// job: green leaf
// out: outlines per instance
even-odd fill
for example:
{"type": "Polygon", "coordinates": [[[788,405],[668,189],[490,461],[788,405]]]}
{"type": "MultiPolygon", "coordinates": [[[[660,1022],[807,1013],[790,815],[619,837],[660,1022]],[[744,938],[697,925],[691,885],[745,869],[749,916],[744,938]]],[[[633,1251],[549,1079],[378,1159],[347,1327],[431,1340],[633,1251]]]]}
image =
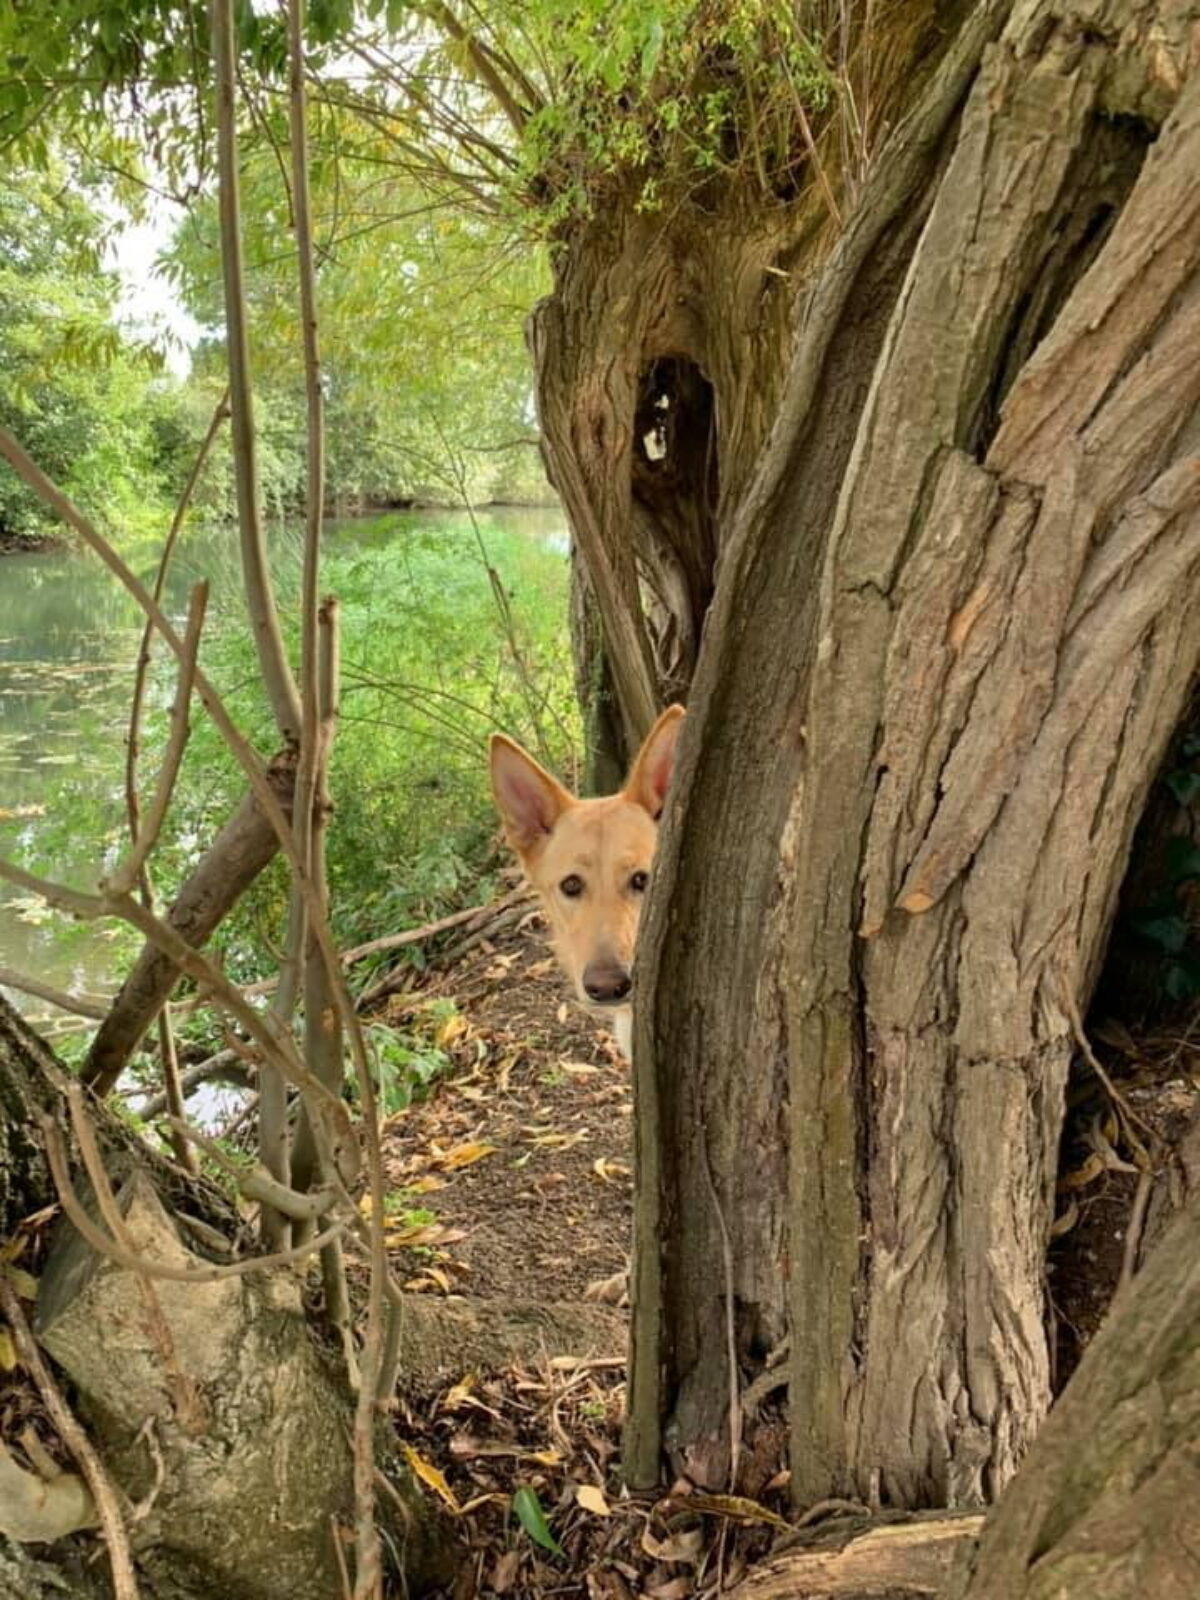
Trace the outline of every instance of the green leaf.
{"type": "Polygon", "coordinates": [[[1168,841],[1166,849],[1166,861],[1167,871],[1172,881],[1179,883],[1200,877],[1200,848],[1187,836],[1175,836],[1168,841]]]}
{"type": "Polygon", "coordinates": [[[1191,1000],[1200,994],[1200,965],[1195,960],[1172,961],[1167,969],[1164,982],[1164,987],[1169,997],[1178,1000],[1191,1000]]]}
{"type": "Polygon", "coordinates": [[[562,1550],[551,1533],[547,1519],[536,1492],[532,1487],[526,1485],[519,1488],[513,1493],[512,1504],[513,1512],[528,1535],[540,1547],[556,1555],[563,1555],[562,1550]]]}
{"type": "Polygon", "coordinates": [[[1133,925],[1139,935],[1169,955],[1177,955],[1183,951],[1188,941],[1189,926],[1185,918],[1177,914],[1164,915],[1135,918],[1133,925]]]}
{"type": "Polygon", "coordinates": [[[1178,769],[1168,774],[1166,778],[1167,785],[1181,806],[1187,806],[1200,792],[1200,773],[1178,769]]]}

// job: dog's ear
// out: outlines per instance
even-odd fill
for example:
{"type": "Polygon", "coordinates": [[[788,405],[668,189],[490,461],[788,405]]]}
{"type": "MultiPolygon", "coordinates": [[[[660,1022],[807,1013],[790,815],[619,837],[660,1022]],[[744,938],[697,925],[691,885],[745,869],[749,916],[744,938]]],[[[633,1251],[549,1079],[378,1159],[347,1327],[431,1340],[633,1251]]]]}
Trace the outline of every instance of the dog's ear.
{"type": "Polygon", "coordinates": [[[642,806],[657,820],[662,810],[674,767],[677,742],[686,710],[677,704],[666,709],[658,718],[643,744],[635,760],[624,789],[627,798],[642,806]]]}
{"type": "Polygon", "coordinates": [[[500,734],[492,734],[489,743],[489,757],[492,791],[508,842],[519,855],[528,855],[550,834],[563,811],[575,803],[571,795],[515,742],[500,734]]]}

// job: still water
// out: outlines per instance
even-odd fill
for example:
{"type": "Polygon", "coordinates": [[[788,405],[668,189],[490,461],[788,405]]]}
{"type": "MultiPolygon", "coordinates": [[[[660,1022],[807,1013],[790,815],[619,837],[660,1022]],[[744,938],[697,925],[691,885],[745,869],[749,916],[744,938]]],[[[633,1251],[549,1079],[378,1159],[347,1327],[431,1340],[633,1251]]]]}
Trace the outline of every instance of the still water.
{"type": "MultiPolygon", "coordinates": [[[[129,696],[141,627],[139,609],[92,556],[67,550],[0,556],[0,854],[10,855],[30,836],[53,848],[54,876],[79,888],[92,888],[123,841],[123,785],[129,696]]],[[[126,930],[65,921],[32,896],[0,884],[0,964],[74,993],[104,996],[114,991],[133,947],[126,930]]],[[[212,580],[208,616],[214,624],[242,616],[235,535],[229,529],[191,535],[172,567],[165,608],[181,624],[190,587],[201,575],[212,580]]],[[[341,551],[363,543],[400,545],[412,528],[446,523],[448,513],[415,512],[334,525],[327,533],[328,547],[341,551]]],[[[506,509],[483,513],[483,526],[502,526],[557,549],[566,549],[565,523],[556,509],[506,509]]],[[[48,1015],[45,1005],[4,990],[31,1015],[48,1015]]],[[[296,560],[296,534],[279,538],[284,563],[296,560]]],[[[140,577],[152,579],[154,557],[138,565],[140,577]]],[[[169,675],[162,673],[156,690],[160,697],[170,693],[169,675]]]]}

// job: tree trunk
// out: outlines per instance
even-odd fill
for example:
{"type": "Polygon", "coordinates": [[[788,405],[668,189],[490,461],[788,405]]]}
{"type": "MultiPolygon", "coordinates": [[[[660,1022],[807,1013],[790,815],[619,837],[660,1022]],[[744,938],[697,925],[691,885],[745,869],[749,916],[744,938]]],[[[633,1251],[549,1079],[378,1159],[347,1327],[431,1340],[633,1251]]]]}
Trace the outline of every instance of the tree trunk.
{"type": "Polygon", "coordinates": [[[1188,1600],[1200,1591],[1200,1485],[1196,1443],[1200,1430],[1200,1259],[1196,1246],[1200,1204],[1193,1200],[1160,1241],[1143,1272],[1123,1289],[1013,1483],[986,1522],[974,1570],[962,1593],[969,1600],[1188,1600]]]}
{"type": "Polygon", "coordinates": [[[845,1493],[901,1506],[978,1504],[1004,1486],[1025,1451],[1049,1400],[1041,1283],[1067,1063],[1096,974],[1136,819],[1200,660],[1200,363],[1200,81],[1190,76],[1197,7],[1107,0],[1085,28],[1033,2],[976,6],[918,105],[894,132],[829,262],[799,307],[797,349],[771,442],[722,555],[641,947],[635,1042],[639,1184],[628,1468],[637,1482],[655,1478],[663,1443],[676,1469],[715,1487],[729,1471],[730,1330],[742,1384],[786,1335],[791,1339],[791,1484],[800,1503],[845,1493]]]}

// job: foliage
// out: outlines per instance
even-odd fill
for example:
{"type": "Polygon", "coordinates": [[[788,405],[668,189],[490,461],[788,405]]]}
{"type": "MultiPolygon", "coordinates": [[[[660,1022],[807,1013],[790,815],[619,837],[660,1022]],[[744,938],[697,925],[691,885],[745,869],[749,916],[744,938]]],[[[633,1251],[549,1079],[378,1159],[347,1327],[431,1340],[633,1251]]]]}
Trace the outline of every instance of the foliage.
{"type": "MultiPolygon", "coordinates": [[[[314,162],[312,189],[319,260],[319,305],[328,426],[328,479],[332,503],[341,506],[408,499],[535,500],[548,498],[532,424],[531,387],[521,323],[546,283],[541,251],[517,250],[503,228],[433,205],[409,179],[393,171],[387,142],[342,114],[320,107],[314,115],[314,145],[339,154],[314,162]],[[462,462],[466,482],[458,482],[452,463],[462,462]]],[[[295,272],[287,237],[289,218],[274,148],[269,144],[247,156],[242,178],[253,351],[258,381],[265,500],[270,507],[296,503],[304,482],[303,378],[295,332],[295,272]]],[[[215,329],[223,313],[216,205],[206,198],[191,207],[163,260],[164,269],[201,325],[215,329]]],[[[214,336],[197,353],[200,372],[223,371],[223,348],[214,336]]],[[[227,470],[210,475],[211,490],[231,496],[227,470]]],[[[287,130],[270,126],[270,108],[260,108],[260,122],[278,143],[287,130]]]]}
{"type": "MultiPolygon", "coordinates": [[[[0,421],[21,439],[44,470],[112,527],[147,529],[147,508],[164,504],[179,475],[179,396],[174,384],[158,375],[159,362],[154,352],[123,335],[115,321],[117,281],[100,267],[105,225],[96,200],[59,164],[40,174],[12,170],[0,177],[0,421]]],[[[46,513],[8,470],[0,474],[0,535],[37,533],[51,526],[46,513]]]]}
{"type": "MultiPolygon", "coordinates": [[[[399,515],[348,528],[329,543],[325,584],[340,600],[344,695],[331,777],[337,809],[330,837],[329,869],[337,938],[342,945],[419,923],[488,891],[479,881],[493,855],[494,825],[484,758],[485,737],[492,727],[508,728],[561,770],[568,769],[577,740],[565,615],[567,573],[565,555],[492,517],[481,521],[484,546],[512,608],[512,637],[499,613],[471,520],[462,511],[432,517],[399,515]]],[[[197,726],[187,756],[164,867],[181,877],[233,805],[242,784],[207,724],[197,726]]],[[[284,910],[284,874],[268,872],[221,935],[231,972],[255,978],[268,969],[284,910]]],[[[205,666],[264,750],[272,735],[255,678],[252,642],[242,627],[228,623],[205,641],[205,666]]],[[[282,613],[291,619],[298,574],[294,558],[279,574],[282,613]]]]}

